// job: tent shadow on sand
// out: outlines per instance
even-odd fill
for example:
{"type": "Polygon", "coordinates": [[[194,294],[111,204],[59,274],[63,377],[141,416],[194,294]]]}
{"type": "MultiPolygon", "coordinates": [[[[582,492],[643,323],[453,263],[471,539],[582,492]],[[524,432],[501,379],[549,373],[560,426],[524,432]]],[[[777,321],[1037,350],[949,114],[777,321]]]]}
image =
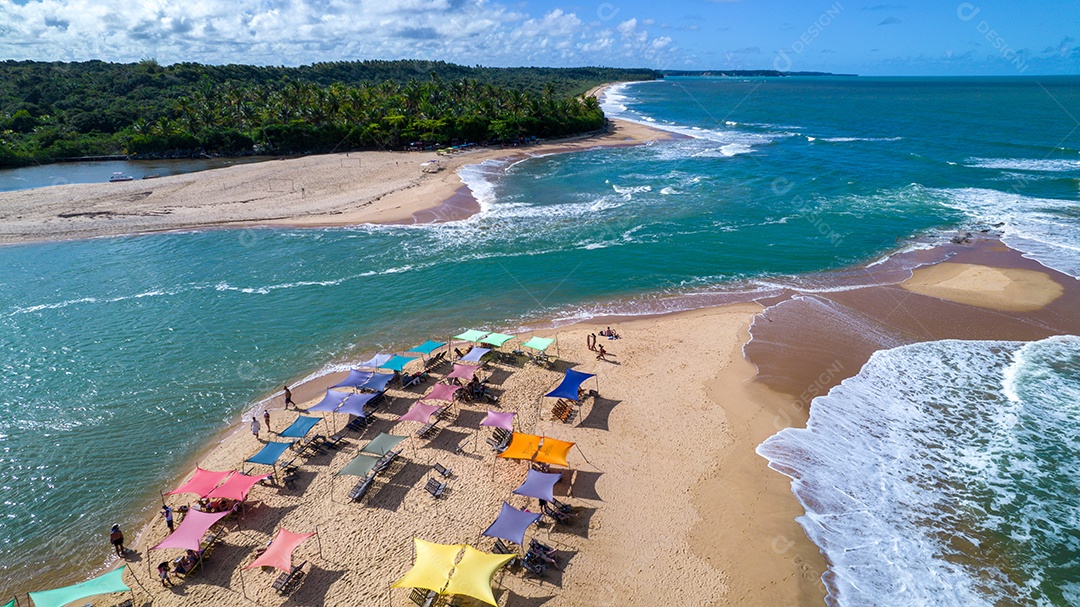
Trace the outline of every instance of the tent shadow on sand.
{"type": "Polygon", "coordinates": [[[501,600],[502,594],[508,594],[510,598],[506,602],[505,604],[517,607],[540,607],[548,603],[554,599],[557,595],[553,595],[542,597],[527,597],[519,595],[510,590],[500,591],[496,590],[495,593],[497,599],[501,600]]]}
{"type": "Polygon", "coordinates": [[[574,498],[598,501],[603,501],[602,497],[599,496],[596,487],[600,477],[605,473],[580,470],[576,470],[574,474],[567,493],[565,494],[574,498]]]}
{"type": "Polygon", "coordinates": [[[427,447],[452,453],[456,451],[459,445],[466,441],[472,439],[473,434],[454,431],[448,429],[444,429],[434,438],[428,442],[427,447]]]}
{"type": "Polygon", "coordinates": [[[590,428],[608,431],[610,414],[615,407],[623,401],[610,399],[597,396],[593,399],[589,406],[589,413],[577,423],[577,428],[590,428]]]}
{"type": "Polygon", "coordinates": [[[577,506],[575,509],[575,513],[569,523],[557,524],[552,525],[549,531],[549,535],[562,534],[572,535],[586,539],[588,538],[591,520],[598,509],[592,508],[577,506]]]}
{"type": "Polygon", "coordinates": [[[463,409],[459,412],[455,421],[452,426],[476,430],[480,428],[480,424],[486,416],[486,412],[482,411],[476,411],[463,409]]]}
{"type": "MultiPolygon", "coordinates": [[[[570,551],[556,545],[557,553],[556,559],[563,570],[557,569],[549,564],[542,575],[538,575],[526,572],[523,579],[527,582],[553,586],[557,588],[563,588],[564,577],[571,560],[577,555],[578,551],[570,551]]],[[[519,605],[517,600],[509,604],[519,605]]]]}
{"type": "Polygon", "coordinates": [[[487,378],[485,383],[492,385],[501,386],[512,373],[512,371],[495,367],[488,367],[491,372],[487,378]]]}
{"type": "Polygon", "coordinates": [[[406,496],[430,471],[430,467],[416,462],[409,461],[371,496],[367,498],[366,506],[387,510],[397,511],[401,506],[406,496]]]}
{"type": "Polygon", "coordinates": [[[326,596],[331,586],[348,572],[344,570],[330,570],[321,568],[308,561],[308,572],[299,588],[285,601],[284,606],[300,606],[323,605],[327,604],[326,596]]]}

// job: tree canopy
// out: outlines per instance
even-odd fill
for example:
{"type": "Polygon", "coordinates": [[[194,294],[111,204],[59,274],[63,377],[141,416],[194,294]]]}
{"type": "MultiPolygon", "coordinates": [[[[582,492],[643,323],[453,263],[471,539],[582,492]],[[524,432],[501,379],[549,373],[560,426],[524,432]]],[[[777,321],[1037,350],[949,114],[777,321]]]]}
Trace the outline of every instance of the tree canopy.
{"type": "Polygon", "coordinates": [[[430,61],[375,61],[322,63],[294,68],[180,63],[164,67],[149,59],[131,65],[95,61],[76,63],[0,62],[0,167],[77,157],[119,155],[184,156],[199,154],[305,153],[362,149],[399,149],[415,141],[434,146],[459,142],[508,141],[523,137],[554,137],[600,129],[605,121],[596,99],[579,97],[587,89],[605,82],[654,79],[658,71],[603,68],[506,68],[470,67],[430,61]]]}

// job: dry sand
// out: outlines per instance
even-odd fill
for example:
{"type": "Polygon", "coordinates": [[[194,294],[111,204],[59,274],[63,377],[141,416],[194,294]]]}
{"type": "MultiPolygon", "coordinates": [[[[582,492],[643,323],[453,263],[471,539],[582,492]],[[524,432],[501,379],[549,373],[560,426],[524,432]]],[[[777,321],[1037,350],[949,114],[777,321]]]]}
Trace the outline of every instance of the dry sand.
{"type": "Polygon", "coordinates": [[[911,278],[901,284],[904,288],[915,293],[980,307],[1008,311],[1032,311],[1041,309],[1061,296],[1065,289],[1044,272],[1011,268],[996,268],[974,264],[942,263],[933,266],[916,270],[911,278]]]}
{"type": "Polygon", "coordinates": [[[605,146],[633,145],[670,137],[669,133],[628,122],[614,121],[614,129],[603,135],[565,139],[519,148],[480,148],[444,157],[432,152],[366,152],[312,156],[239,165],[207,171],[130,182],[64,185],[30,190],[0,193],[0,244],[213,227],[284,225],[322,226],[460,219],[480,209],[472,199],[453,201],[454,194],[463,186],[456,169],[489,159],[521,157],[605,146]],[[438,158],[444,168],[436,173],[421,172],[421,163],[438,158]]]}

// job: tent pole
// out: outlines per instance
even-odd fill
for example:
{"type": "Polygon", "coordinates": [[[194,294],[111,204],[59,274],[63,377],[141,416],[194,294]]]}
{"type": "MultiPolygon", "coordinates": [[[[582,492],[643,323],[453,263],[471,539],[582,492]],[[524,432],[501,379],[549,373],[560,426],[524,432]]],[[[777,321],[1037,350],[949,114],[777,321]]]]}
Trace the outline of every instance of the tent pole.
{"type": "Polygon", "coordinates": [[[320,526],[316,525],[316,537],[319,549],[320,559],[326,560],[323,553],[321,542],[321,535],[319,532],[319,527],[320,526]]]}
{"type": "Polygon", "coordinates": [[[240,585],[241,585],[244,598],[250,601],[254,602],[246,593],[246,585],[243,578],[243,569],[238,570],[238,577],[240,581],[240,585]]]}
{"type": "MultiPolygon", "coordinates": [[[[152,596],[146,589],[138,579],[133,570],[128,569],[131,571],[131,576],[134,581],[139,585],[141,589],[149,595],[147,596],[152,596]]],[[[147,558],[148,564],[149,565],[149,558],[147,558]]]]}

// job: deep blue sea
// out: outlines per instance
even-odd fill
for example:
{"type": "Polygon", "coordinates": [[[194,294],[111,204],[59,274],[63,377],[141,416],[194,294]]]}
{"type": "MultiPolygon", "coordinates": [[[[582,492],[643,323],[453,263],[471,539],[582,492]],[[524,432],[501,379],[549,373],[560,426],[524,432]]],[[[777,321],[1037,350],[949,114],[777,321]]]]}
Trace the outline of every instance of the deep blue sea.
{"type": "MultiPolygon", "coordinates": [[[[645,314],[686,308],[813,284],[815,272],[862,265],[965,229],[993,227],[1009,245],[1062,272],[1080,277],[1080,111],[1080,78],[943,79],[839,78],[726,79],[684,78],[619,86],[606,95],[605,111],[681,134],[677,140],[475,165],[460,170],[483,210],[467,220],[435,225],[305,229],[216,230],[0,247],[0,569],[0,595],[40,589],[24,579],[36,571],[102,558],[105,532],[114,521],[134,526],[153,509],[153,500],[214,434],[285,382],[338,369],[377,350],[398,350],[469,327],[510,329],[612,313],[645,314]]],[[[895,442],[861,440],[857,454],[880,462],[903,446],[921,444],[943,463],[908,473],[895,469],[889,486],[849,474],[865,465],[860,459],[829,457],[829,442],[791,432],[772,439],[767,453],[779,470],[797,469],[784,455],[798,448],[806,528],[845,579],[832,599],[837,605],[1076,604],[1080,542],[1075,477],[1040,468],[1040,462],[1075,470],[1080,461],[1076,414],[1080,343],[1066,338],[1035,343],[939,342],[878,353],[865,370],[814,407],[808,432],[817,438],[900,363],[926,369],[868,411],[866,425],[921,406],[917,423],[895,424],[895,442]],[[944,537],[956,527],[1016,538],[1021,567],[950,558],[944,537]],[[980,414],[965,418],[971,441],[936,441],[932,433],[971,411],[919,404],[921,396],[955,390],[960,381],[988,395],[980,414]],[[864,510],[859,526],[815,524],[816,504],[828,500],[832,491],[890,507],[864,510]],[[964,509],[933,488],[963,484],[973,468],[983,475],[964,509]],[[934,373],[956,360],[970,361],[970,373],[934,373]],[[910,591],[900,602],[889,597],[898,587],[910,591]],[[880,540],[867,549],[867,529],[880,540]]],[[[914,459],[899,457],[889,465],[910,467],[914,459]]]]}

